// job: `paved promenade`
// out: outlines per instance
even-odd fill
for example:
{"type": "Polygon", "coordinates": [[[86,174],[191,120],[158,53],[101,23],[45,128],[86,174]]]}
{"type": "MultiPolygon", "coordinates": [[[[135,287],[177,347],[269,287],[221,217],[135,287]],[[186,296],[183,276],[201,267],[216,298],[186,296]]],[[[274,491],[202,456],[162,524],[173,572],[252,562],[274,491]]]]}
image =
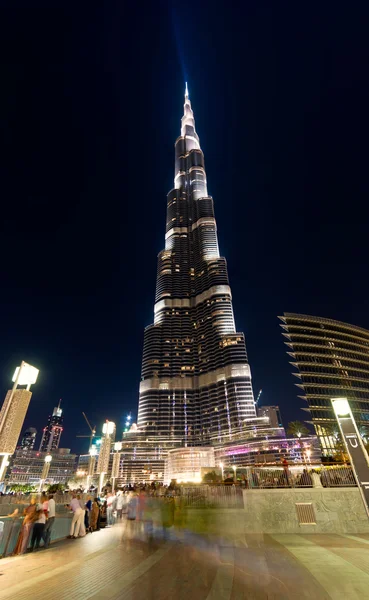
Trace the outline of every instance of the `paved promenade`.
{"type": "Polygon", "coordinates": [[[42,550],[19,557],[6,558],[0,561],[0,600],[56,600],[142,600],[147,599],[162,600],[169,599],[182,600],[301,599],[346,599],[353,600],[367,598],[369,593],[369,535],[346,536],[334,535],[253,535],[241,534],[233,541],[181,532],[175,540],[155,540],[150,545],[145,542],[139,523],[124,523],[77,540],[57,541],[48,551],[42,550]]]}

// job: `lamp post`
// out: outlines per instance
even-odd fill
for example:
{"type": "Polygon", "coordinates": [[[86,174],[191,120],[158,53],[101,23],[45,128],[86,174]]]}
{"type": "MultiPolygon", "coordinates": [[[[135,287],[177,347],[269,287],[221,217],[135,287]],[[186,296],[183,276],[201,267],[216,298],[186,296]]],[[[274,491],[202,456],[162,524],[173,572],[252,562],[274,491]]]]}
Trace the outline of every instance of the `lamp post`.
{"type": "Polygon", "coordinates": [[[234,472],[234,481],[236,484],[237,480],[236,473],[237,468],[236,465],[233,465],[232,468],[234,472]]]}
{"type": "Polygon", "coordinates": [[[125,429],[124,428],[124,433],[128,432],[130,427],[132,426],[131,419],[132,418],[131,413],[129,413],[126,418],[125,429]]]}
{"type": "Polygon", "coordinates": [[[32,394],[30,390],[31,385],[37,381],[39,370],[22,360],[20,367],[16,367],[12,380],[14,384],[12,390],[9,390],[6,396],[0,412],[0,455],[2,459],[0,466],[0,484],[3,480],[8,461],[8,457],[14,453],[23,424],[32,394]],[[17,386],[26,385],[26,389],[17,390],[17,386]]]}
{"type": "Polygon", "coordinates": [[[356,481],[367,513],[369,518],[369,458],[368,453],[364,445],[357,426],[355,418],[352,412],[350,404],[347,398],[331,398],[333,408],[338,424],[341,436],[346,448],[346,452],[350,458],[351,467],[356,481]]]}
{"type": "Polygon", "coordinates": [[[39,492],[41,492],[43,488],[43,486],[48,476],[51,460],[52,462],[52,456],[48,454],[48,455],[45,456],[44,460],[44,464],[41,476],[39,487],[39,492]]]}
{"type": "Polygon", "coordinates": [[[89,456],[90,454],[88,466],[87,480],[86,484],[87,490],[88,492],[90,485],[90,481],[93,476],[95,471],[96,459],[97,451],[96,447],[92,446],[91,446],[89,450],[89,456]]]}
{"type": "Polygon", "coordinates": [[[111,436],[115,430],[115,423],[111,421],[106,420],[104,424],[102,429],[103,435],[98,461],[97,467],[97,471],[100,475],[99,480],[98,493],[100,494],[102,489],[105,477],[108,471],[110,455],[111,443],[111,436]]]}
{"type": "Polygon", "coordinates": [[[222,483],[224,480],[224,466],[223,462],[220,462],[219,465],[221,469],[222,479],[222,483]]]}
{"type": "Polygon", "coordinates": [[[113,454],[112,475],[112,490],[114,493],[115,485],[115,481],[119,476],[120,460],[121,456],[120,451],[122,448],[122,442],[117,441],[114,445],[114,447],[115,453],[113,454]]]}

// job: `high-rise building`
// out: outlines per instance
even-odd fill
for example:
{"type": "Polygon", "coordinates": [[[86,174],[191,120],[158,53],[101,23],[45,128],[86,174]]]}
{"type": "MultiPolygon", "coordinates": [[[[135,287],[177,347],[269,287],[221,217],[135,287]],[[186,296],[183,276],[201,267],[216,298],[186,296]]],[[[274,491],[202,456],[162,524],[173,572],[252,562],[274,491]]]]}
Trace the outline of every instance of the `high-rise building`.
{"type": "Polygon", "coordinates": [[[23,452],[32,451],[34,448],[35,443],[37,434],[37,430],[35,428],[29,427],[31,428],[26,429],[24,433],[20,444],[20,448],[23,452]]]}
{"type": "Polygon", "coordinates": [[[310,421],[314,426],[324,454],[331,454],[335,447],[335,430],[338,430],[337,423],[331,404],[331,398],[346,397],[350,402],[353,414],[359,427],[367,427],[369,423],[369,331],[359,327],[331,319],[291,313],[285,313],[280,319],[286,346],[288,346],[288,354],[292,359],[290,364],[297,370],[293,374],[300,380],[295,384],[301,391],[300,398],[306,401],[308,406],[304,409],[310,413],[310,421]]]}
{"type": "Polygon", "coordinates": [[[63,429],[63,421],[62,410],[60,407],[60,400],[58,406],[54,408],[52,415],[49,416],[47,426],[43,429],[43,433],[41,442],[39,450],[41,452],[51,452],[55,450],[59,447],[60,440],[63,429]]]}
{"type": "Polygon", "coordinates": [[[255,407],[244,334],[236,331],[226,261],[219,253],[213,198],[208,193],[204,160],[186,85],[185,101],[180,134],[175,143],[175,160],[174,187],[167,196],[167,213],[165,248],[158,255],[157,281],[154,311],[154,323],[145,329],[138,420],[138,428],[148,435],[167,436],[186,445],[204,444],[211,438],[220,439],[242,429],[244,420],[255,416],[255,407]]]}
{"type": "Polygon", "coordinates": [[[279,406],[268,406],[259,406],[257,409],[257,413],[259,417],[268,417],[270,426],[274,428],[282,428],[283,430],[283,425],[280,411],[279,406]]]}

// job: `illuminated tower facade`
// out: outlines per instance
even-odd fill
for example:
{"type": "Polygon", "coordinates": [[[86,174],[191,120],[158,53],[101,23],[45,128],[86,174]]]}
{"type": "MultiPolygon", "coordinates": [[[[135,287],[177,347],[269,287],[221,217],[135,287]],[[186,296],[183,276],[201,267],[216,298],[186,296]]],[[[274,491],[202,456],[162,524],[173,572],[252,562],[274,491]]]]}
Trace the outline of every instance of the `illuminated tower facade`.
{"type": "Polygon", "coordinates": [[[186,445],[205,444],[211,439],[220,440],[227,439],[240,430],[245,419],[255,416],[255,407],[244,334],[236,331],[226,261],[219,253],[216,224],[212,197],[208,195],[204,160],[186,85],[184,109],[181,125],[181,134],[175,142],[175,162],[174,187],[167,196],[167,213],[165,248],[158,254],[157,280],[154,310],[154,323],[145,329],[138,420],[138,428],[146,434],[176,440],[186,445]]]}
{"type": "Polygon", "coordinates": [[[47,426],[43,429],[43,433],[39,451],[46,452],[51,452],[55,450],[59,447],[60,440],[63,429],[63,421],[62,410],[60,407],[60,400],[58,406],[54,408],[52,415],[49,416],[47,426]]]}
{"type": "Polygon", "coordinates": [[[330,455],[336,452],[337,440],[337,420],[332,407],[331,399],[341,397],[348,398],[354,416],[363,437],[368,438],[369,428],[369,331],[357,326],[327,318],[293,313],[286,313],[279,317],[285,341],[297,381],[296,385],[300,393],[299,398],[307,401],[307,406],[303,410],[308,412],[308,421],[314,425],[324,455],[330,455]]]}
{"type": "Polygon", "coordinates": [[[31,428],[26,429],[23,435],[20,445],[20,449],[24,452],[33,451],[34,447],[36,441],[37,431],[35,428],[29,427],[31,428]]]}

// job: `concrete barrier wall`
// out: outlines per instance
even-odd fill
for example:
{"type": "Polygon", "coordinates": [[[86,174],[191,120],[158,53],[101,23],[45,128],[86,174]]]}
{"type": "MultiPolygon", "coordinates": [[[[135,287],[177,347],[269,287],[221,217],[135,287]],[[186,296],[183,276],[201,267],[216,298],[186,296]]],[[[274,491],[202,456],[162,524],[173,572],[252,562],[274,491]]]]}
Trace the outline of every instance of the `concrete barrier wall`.
{"type": "Polygon", "coordinates": [[[213,534],[227,537],[247,533],[342,533],[346,534],[369,533],[369,520],[359,490],[355,488],[309,488],[300,490],[292,489],[243,490],[244,509],[212,508],[191,508],[187,510],[186,526],[194,532],[213,534]],[[316,525],[300,525],[297,517],[296,503],[311,503],[314,510],[316,525]]]}

